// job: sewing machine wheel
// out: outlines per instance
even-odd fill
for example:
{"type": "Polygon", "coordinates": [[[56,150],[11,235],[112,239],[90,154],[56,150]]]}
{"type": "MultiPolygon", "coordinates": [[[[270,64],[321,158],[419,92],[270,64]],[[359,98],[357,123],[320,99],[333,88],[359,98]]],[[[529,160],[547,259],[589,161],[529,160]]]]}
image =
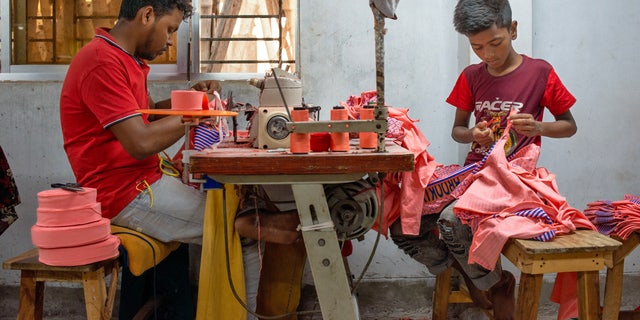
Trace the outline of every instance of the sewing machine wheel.
{"type": "Polygon", "coordinates": [[[343,184],[327,185],[324,187],[330,214],[334,223],[339,240],[344,240],[357,238],[365,234],[373,225],[378,213],[378,199],[375,191],[375,187],[365,180],[360,180],[355,182],[343,184]]]}
{"type": "Polygon", "coordinates": [[[289,131],[286,127],[286,123],[289,120],[283,116],[277,115],[272,117],[268,120],[266,129],[268,136],[276,140],[280,140],[284,139],[289,135],[289,131]]]}

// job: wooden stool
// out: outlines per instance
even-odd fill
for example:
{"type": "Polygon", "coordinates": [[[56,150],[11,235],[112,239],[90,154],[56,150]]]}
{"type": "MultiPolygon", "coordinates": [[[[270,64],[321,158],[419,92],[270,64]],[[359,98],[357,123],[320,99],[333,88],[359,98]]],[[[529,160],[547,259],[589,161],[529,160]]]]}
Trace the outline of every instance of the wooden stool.
{"type": "MultiPolygon", "coordinates": [[[[613,252],[613,265],[607,268],[604,302],[602,319],[605,320],[614,319],[618,319],[620,314],[621,317],[623,312],[619,312],[621,303],[624,266],[624,260],[640,243],[640,232],[634,232],[625,240],[623,240],[618,237],[611,237],[621,242],[622,244],[618,249],[613,252]]],[[[623,313],[635,313],[635,317],[640,316],[640,313],[632,311],[623,313]]]]}
{"type": "MultiPolygon", "coordinates": [[[[572,234],[558,236],[552,241],[544,242],[532,240],[510,239],[503,248],[502,253],[510,261],[521,271],[515,315],[515,319],[522,320],[529,319],[533,320],[537,319],[539,303],[539,298],[542,286],[543,275],[547,273],[568,272],[577,272],[579,307],[579,316],[580,320],[599,319],[599,271],[608,266],[613,266],[613,253],[622,243],[592,230],[578,230],[572,234]]],[[[433,300],[433,320],[446,319],[447,308],[449,303],[471,302],[471,300],[461,299],[460,295],[465,293],[451,292],[449,284],[450,280],[444,273],[437,277],[433,300]]]]}
{"type": "Polygon", "coordinates": [[[87,320],[102,320],[111,318],[117,286],[119,265],[117,257],[86,265],[78,266],[49,266],[38,261],[38,249],[35,248],[3,262],[3,269],[21,270],[21,281],[18,320],[42,320],[43,314],[44,290],[46,281],[67,282],[79,282],[83,283],[87,320]],[[105,281],[105,276],[112,274],[108,290],[105,281]]]}

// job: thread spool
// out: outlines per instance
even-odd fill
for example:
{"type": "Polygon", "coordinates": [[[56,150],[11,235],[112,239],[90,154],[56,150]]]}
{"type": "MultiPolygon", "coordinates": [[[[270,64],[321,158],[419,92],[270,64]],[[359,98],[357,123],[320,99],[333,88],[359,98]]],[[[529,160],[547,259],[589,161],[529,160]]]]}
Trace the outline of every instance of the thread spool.
{"type": "MultiPolygon", "coordinates": [[[[360,148],[367,149],[373,149],[377,148],[377,132],[359,132],[359,142],[360,148]]],[[[360,113],[360,120],[375,120],[374,113],[374,106],[366,105],[361,108],[360,113]]]]}
{"type": "MultiPolygon", "coordinates": [[[[310,133],[292,133],[290,139],[290,151],[293,153],[302,154],[310,152],[310,133]]],[[[291,117],[293,122],[305,122],[309,120],[309,109],[302,107],[295,107],[291,112],[291,117]]]]}
{"type": "Polygon", "coordinates": [[[330,137],[329,133],[325,132],[315,132],[310,134],[310,150],[313,152],[325,152],[330,150],[330,137]]]}
{"type": "MultiPolygon", "coordinates": [[[[331,138],[330,143],[330,151],[349,151],[349,132],[331,132],[330,135],[331,138]]],[[[336,106],[331,110],[330,119],[333,120],[348,120],[348,111],[342,106],[336,106]]]]}

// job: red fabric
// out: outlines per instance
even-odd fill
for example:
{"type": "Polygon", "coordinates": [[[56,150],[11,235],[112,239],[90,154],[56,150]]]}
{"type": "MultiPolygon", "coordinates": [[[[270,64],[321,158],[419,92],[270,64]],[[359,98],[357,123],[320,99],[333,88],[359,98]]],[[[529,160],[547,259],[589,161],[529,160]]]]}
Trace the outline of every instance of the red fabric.
{"type": "MultiPolygon", "coordinates": [[[[537,228],[543,233],[547,227],[546,223],[534,224],[517,224],[522,219],[530,219],[520,217],[516,220],[502,220],[523,209],[540,208],[553,220],[551,227],[559,234],[569,232],[578,228],[596,229],[589,219],[581,212],[569,206],[564,198],[559,194],[553,175],[543,168],[535,168],[540,148],[534,144],[529,145],[515,155],[513,160],[507,162],[503,147],[506,140],[506,133],[495,145],[479,172],[471,177],[473,182],[460,197],[453,210],[464,222],[472,225],[475,229],[469,256],[469,263],[478,263],[489,269],[493,269],[503,244],[509,237],[520,238],[532,238],[537,228]]],[[[553,289],[558,292],[551,300],[560,304],[560,311],[558,319],[566,319],[577,315],[577,284],[571,274],[559,275],[553,289]]],[[[511,125],[507,124],[505,132],[509,130],[511,125]]]]}
{"type": "Polygon", "coordinates": [[[415,235],[419,233],[425,189],[430,179],[437,167],[442,166],[425,150],[430,143],[417,127],[414,120],[408,117],[408,109],[400,109],[389,107],[389,117],[398,120],[402,123],[403,135],[396,140],[398,144],[414,154],[415,165],[414,171],[390,173],[385,178],[383,182],[384,192],[384,214],[382,227],[378,225],[377,220],[374,228],[386,236],[388,232],[388,227],[399,218],[401,218],[403,234],[415,235]]]}
{"type": "Polygon", "coordinates": [[[353,245],[351,241],[352,240],[346,240],[343,245],[341,251],[341,255],[344,257],[350,256],[352,254],[353,250],[353,245]]]}
{"type": "Polygon", "coordinates": [[[60,102],[60,116],[65,149],[77,181],[82,186],[98,189],[97,199],[102,205],[102,213],[105,218],[112,218],[138,195],[137,184],[144,179],[150,185],[161,177],[157,157],[153,156],[139,161],[129,155],[108,128],[113,124],[131,117],[140,116],[147,122],[147,117],[135,111],[148,108],[148,94],[145,81],[150,68],[144,61],[138,60],[119,47],[108,33],[108,29],[98,28],[96,32],[96,37],[81,49],[71,62],[62,88],[60,102]]]}
{"type": "Polygon", "coordinates": [[[573,272],[566,272],[562,273],[557,273],[553,289],[550,297],[550,301],[555,302],[559,304],[557,319],[561,320],[574,318],[578,318],[579,313],[578,309],[577,288],[577,273],[573,272]]]}
{"type": "MultiPolygon", "coordinates": [[[[559,194],[554,175],[549,173],[545,168],[536,168],[540,148],[533,144],[517,153],[511,161],[507,161],[504,149],[504,145],[507,140],[506,133],[496,144],[479,171],[472,176],[473,182],[459,197],[453,211],[465,223],[469,224],[475,229],[469,256],[469,264],[477,263],[490,270],[494,268],[503,245],[508,238],[531,238],[553,229],[558,234],[567,233],[580,228],[596,229],[583,213],[569,206],[565,198],[559,194]],[[552,225],[547,226],[546,221],[542,223],[528,223],[516,228],[514,222],[506,223],[505,218],[522,210],[540,208],[554,221],[552,225]]],[[[515,220],[524,221],[529,218],[519,217],[515,220]]],[[[505,131],[509,130],[512,125],[508,124],[505,131]]]]}
{"type": "Polygon", "coordinates": [[[455,188],[465,188],[462,184],[467,182],[467,178],[476,167],[476,163],[462,167],[458,165],[450,165],[437,168],[431,178],[425,190],[424,202],[422,210],[422,214],[435,214],[439,213],[452,202],[456,200],[453,195],[455,188]]]}
{"type": "MultiPolygon", "coordinates": [[[[455,85],[446,101],[460,110],[473,113],[477,123],[483,121],[488,121],[495,124],[494,131],[496,140],[501,136],[507,124],[507,117],[510,110],[514,109],[521,113],[532,114],[536,120],[542,121],[545,107],[554,115],[559,115],[567,111],[574,104],[576,100],[562,83],[551,65],[543,60],[523,56],[523,63],[513,71],[506,75],[498,77],[492,76],[487,72],[485,63],[475,64],[467,67],[460,75],[455,85]]],[[[510,154],[532,143],[541,145],[541,136],[531,137],[513,133],[506,145],[510,154]]],[[[488,147],[482,147],[476,143],[472,143],[465,165],[481,160],[488,147]]]]}
{"type": "MultiPolygon", "coordinates": [[[[388,107],[388,123],[394,123],[394,130],[387,133],[387,137],[393,137],[396,143],[414,154],[415,164],[414,171],[389,173],[383,181],[384,195],[384,214],[381,226],[376,218],[373,228],[387,237],[389,226],[401,217],[403,234],[415,235],[419,233],[425,189],[435,170],[442,165],[435,162],[435,158],[426,151],[430,143],[415,124],[417,120],[411,119],[408,115],[409,109],[388,107]]],[[[367,91],[358,96],[352,96],[345,102],[340,103],[348,110],[350,119],[359,119],[360,108],[368,103],[376,100],[376,91],[367,91]]]]}

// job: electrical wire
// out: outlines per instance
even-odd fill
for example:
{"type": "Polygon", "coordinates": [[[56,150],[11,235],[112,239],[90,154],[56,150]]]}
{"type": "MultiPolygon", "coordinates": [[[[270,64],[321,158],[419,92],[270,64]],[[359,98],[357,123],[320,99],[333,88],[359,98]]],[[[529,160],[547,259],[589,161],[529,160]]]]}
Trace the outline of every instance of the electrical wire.
{"type": "MultiPolygon", "coordinates": [[[[155,248],[153,246],[148,240],[141,236],[137,234],[128,232],[121,231],[112,233],[114,235],[125,234],[133,236],[138,238],[142,240],[148,244],[151,249],[152,253],[153,261],[153,279],[152,283],[153,287],[152,286],[153,297],[154,301],[157,301],[157,284],[156,286],[157,278],[157,274],[156,265],[157,265],[155,248]]],[[[128,256],[128,252],[126,261],[124,261],[124,265],[128,268],[129,262],[128,256]]],[[[157,308],[154,307],[154,319],[158,320],[157,319],[157,308]]],[[[125,250],[126,252],[126,247],[125,250]]]]}
{"type": "Polygon", "coordinates": [[[226,204],[226,193],[223,189],[223,199],[222,203],[223,209],[223,227],[225,250],[226,268],[227,278],[233,295],[237,302],[250,314],[260,319],[278,319],[294,315],[303,315],[321,313],[321,310],[301,311],[296,311],[273,316],[261,315],[250,309],[247,305],[238,294],[232,279],[230,261],[230,252],[228,238],[229,233],[228,226],[226,204]]]}
{"type": "MultiPolygon", "coordinates": [[[[378,246],[381,237],[381,233],[382,232],[378,231],[371,253],[358,279],[351,290],[351,294],[353,295],[357,293],[357,290],[362,280],[372,261],[378,246]]],[[[383,218],[384,212],[384,188],[383,181],[385,173],[380,172],[378,173],[380,188],[380,208],[382,208],[379,213],[379,222],[378,226],[382,227],[383,218]]]]}

